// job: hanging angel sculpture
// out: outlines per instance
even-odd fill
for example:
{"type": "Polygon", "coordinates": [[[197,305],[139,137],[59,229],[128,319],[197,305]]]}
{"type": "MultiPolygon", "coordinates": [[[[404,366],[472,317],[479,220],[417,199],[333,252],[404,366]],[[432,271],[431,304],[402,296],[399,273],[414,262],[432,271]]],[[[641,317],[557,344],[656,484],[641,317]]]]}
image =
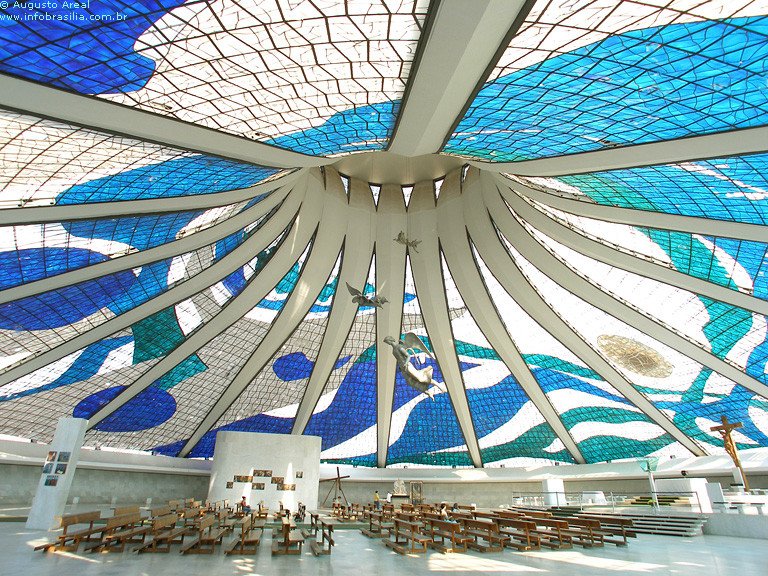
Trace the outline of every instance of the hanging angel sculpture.
{"type": "Polygon", "coordinates": [[[389,301],[383,296],[376,294],[372,297],[367,297],[359,290],[346,283],[347,288],[350,294],[353,296],[352,301],[360,306],[367,306],[383,308],[383,305],[389,301]]]}
{"type": "Polygon", "coordinates": [[[406,235],[404,231],[400,231],[397,237],[392,240],[407,247],[418,253],[418,246],[421,242],[421,240],[410,240],[406,235]]]}
{"type": "Polygon", "coordinates": [[[434,392],[433,387],[437,387],[441,391],[446,392],[437,382],[433,381],[433,367],[429,366],[419,369],[410,361],[413,356],[422,353],[434,359],[434,357],[420,338],[412,332],[407,332],[400,341],[391,336],[384,337],[384,342],[392,346],[394,356],[397,361],[397,365],[406,383],[413,388],[425,394],[434,401],[434,392]]]}

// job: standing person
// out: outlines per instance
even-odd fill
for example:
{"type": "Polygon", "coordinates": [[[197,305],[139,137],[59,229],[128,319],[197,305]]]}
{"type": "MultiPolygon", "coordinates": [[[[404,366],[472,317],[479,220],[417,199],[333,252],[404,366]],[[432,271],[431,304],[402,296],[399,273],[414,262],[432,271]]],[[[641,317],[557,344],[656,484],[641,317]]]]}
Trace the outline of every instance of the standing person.
{"type": "Polygon", "coordinates": [[[381,506],[380,501],[380,497],[378,492],[377,489],[374,493],[373,501],[374,503],[375,510],[380,510],[381,506]]]}
{"type": "Polygon", "coordinates": [[[386,500],[388,504],[391,504],[392,500],[392,493],[390,492],[388,492],[386,496],[386,500]]]}

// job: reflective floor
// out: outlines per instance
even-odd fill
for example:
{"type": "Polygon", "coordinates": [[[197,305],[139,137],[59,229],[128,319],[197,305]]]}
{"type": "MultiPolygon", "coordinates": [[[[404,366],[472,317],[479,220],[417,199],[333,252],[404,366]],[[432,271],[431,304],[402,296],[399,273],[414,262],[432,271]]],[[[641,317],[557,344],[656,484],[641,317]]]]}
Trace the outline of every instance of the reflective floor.
{"type": "Polygon", "coordinates": [[[754,576],[768,574],[768,546],[764,541],[715,536],[704,536],[687,539],[657,536],[640,536],[626,548],[609,547],[593,550],[578,548],[566,551],[512,552],[489,554],[476,553],[444,555],[433,551],[417,556],[401,556],[384,547],[381,542],[368,539],[355,530],[336,530],[337,544],[331,556],[315,558],[307,549],[302,556],[270,556],[270,536],[265,537],[257,554],[253,556],[229,557],[221,553],[210,556],[183,556],[177,553],[136,555],[131,553],[97,554],[56,552],[52,553],[32,552],[33,546],[48,540],[48,533],[27,531],[21,522],[0,522],[0,574],[68,576],[110,575],[131,576],[187,576],[191,574],[285,576],[339,576],[456,574],[498,574],[502,573],[563,574],[570,576],[592,576],[606,574],[643,574],[687,576],[710,576],[727,575],[754,576]]]}

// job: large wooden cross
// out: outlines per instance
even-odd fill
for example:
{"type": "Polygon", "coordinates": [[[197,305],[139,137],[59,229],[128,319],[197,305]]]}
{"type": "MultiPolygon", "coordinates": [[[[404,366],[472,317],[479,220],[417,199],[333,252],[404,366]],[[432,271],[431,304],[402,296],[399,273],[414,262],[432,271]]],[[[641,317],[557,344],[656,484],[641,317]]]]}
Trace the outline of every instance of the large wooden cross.
{"type": "Polygon", "coordinates": [[[711,428],[711,431],[715,431],[719,432],[723,440],[724,448],[732,459],[735,465],[740,472],[743,480],[745,490],[749,492],[749,486],[747,478],[739,459],[737,451],[737,447],[731,435],[732,431],[743,426],[741,422],[730,423],[728,419],[724,414],[721,418],[722,424],[711,428]]]}
{"type": "Polygon", "coordinates": [[[320,483],[325,482],[332,482],[334,483],[331,487],[323,502],[324,507],[331,492],[334,491],[334,503],[338,497],[339,491],[344,497],[345,505],[347,502],[346,496],[343,491],[342,484],[342,480],[350,477],[349,475],[341,476],[339,468],[337,465],[336,469],[337,477],[322,479],[319,480],[320,483]]]}

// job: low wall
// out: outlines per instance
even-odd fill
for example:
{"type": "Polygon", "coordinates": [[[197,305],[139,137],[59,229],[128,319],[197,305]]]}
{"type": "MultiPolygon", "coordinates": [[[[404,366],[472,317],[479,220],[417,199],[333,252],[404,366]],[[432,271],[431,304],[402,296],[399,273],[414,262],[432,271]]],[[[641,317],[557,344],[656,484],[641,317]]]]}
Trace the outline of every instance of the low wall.
{"type": "MultiPolygon", "coordinates": [[[[183,497],[205,498],[208,488],[208,476],[143,472],[102,470],[77,467],[68,501],[77,496],[82,504],[110,504],[114,497],[117,504],[143,503],[150,497],[155,503],[183,497]]],[[[31,504],[40,474],[40,467],[24,465],[8,465],[0,464],[0,476],[2,485],[0,491],[0,504],[16,504],[26,506],[31,504]]]]}

